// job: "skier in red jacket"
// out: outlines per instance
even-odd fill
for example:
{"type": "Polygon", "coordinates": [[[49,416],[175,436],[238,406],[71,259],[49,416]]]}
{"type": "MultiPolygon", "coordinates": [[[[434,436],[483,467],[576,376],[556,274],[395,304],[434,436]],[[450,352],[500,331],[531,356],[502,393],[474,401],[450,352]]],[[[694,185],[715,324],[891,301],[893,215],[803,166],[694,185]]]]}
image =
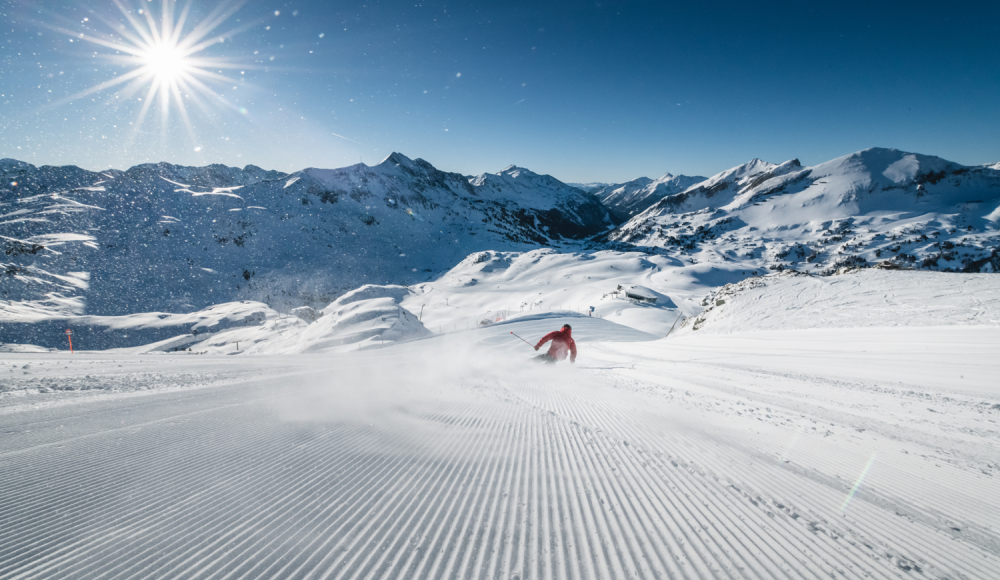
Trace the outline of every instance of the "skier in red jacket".
{"type": "Polygon", "coordinates": [[[571,334],[571,326],[567,323],[560,330],[551,332],[545,335],[534,347],[537,352],[542,345],[551,340],[552,342],[547,353],[535,357],[536,361],[548,363],[554,363],[565,359],[568,352],[570,355],[570,362],[574,364],[577,354],[576,346],[571,334]]]}

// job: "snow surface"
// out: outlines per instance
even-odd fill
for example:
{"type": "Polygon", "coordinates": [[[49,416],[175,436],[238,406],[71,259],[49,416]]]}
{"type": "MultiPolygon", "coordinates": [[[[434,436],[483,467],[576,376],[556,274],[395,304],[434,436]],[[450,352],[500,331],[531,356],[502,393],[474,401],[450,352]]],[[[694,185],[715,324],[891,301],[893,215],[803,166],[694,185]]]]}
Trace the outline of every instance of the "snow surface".
{"type": "Polygon", "coordinates": [[[709,308],[698,316],[685,321],[681,328],[702,333],[733,333],[791,329],[951,326],[955,325],[1000,327],[1000,284],[993,274],[971,274],[959,275],[946,273],[865,269],[829,277],[812,276],[789,271],[727,285],[705,298],[703,304],[709,308]]]}
{"type": "MultiPolygon", "coordinates": [[[[499,323],[356,352],[296,356],[92,353],[0,353],[0,466],[0,578],[104,577],[415,578],[991,578],[1000,567],[1000,416],[998,296],[987,275],[865,270],[824,279],[783,273],[715,294],[728,302],[710,309],[702,329],[679,332],[666,339],[572,311],[536,311],[499,323]],[[539,365],[528,360],[536,353],[512,332],[532,342],[566,322],[572,324],[580,355],[576,364],[539,365]],[[795,329],[768,326],[781,312],[795,329]]],[[[574,256],[540,253],[524,263],[498,254],[457,268],[455,273],[530,278],[531,269],[574,256]]],[[[277,318],[307,329],[353,305],[414,300],[405,290],[368,287],[309,325],[295,317],[277,318]]],[[[448,295],[478,308],[470,288],[486,291],[485,281],[448,295]]]]}

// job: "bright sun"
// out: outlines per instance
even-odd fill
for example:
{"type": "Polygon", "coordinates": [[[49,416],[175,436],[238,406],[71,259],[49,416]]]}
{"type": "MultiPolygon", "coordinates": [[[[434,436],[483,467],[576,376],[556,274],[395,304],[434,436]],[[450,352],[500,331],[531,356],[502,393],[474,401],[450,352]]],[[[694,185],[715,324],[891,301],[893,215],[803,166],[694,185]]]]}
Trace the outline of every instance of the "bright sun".
{"type": "Polygon", "coordinates": [[[243,2],[222,0],[203,21],[196,24],[188,31],[184,30],[193,3],[189,0],[175,16],[176,0],[162,0],[159,23],[148,8],[134,10],[119,2],[115,3],[130,26],[116,27],[115,34],[98,36],[56,28],[76,39],[84,40],[116,51],[115,55],[105,55],[108,59],[133,69],[67,99],[71,100],[124,84],[118,91],[118,96],[141,104],[135,128],[139,128],[153,104],[157,102],[164,131],[169,126],[170,110],[175,109],[193,136],[193,128],[186,109],[192,104],[205,111],[212,105],[238,110],[225,97],[211,88],[210,83],[235,83],[233,79],[222,75],[219,69],[256,68],[252,65],[233,63],[223,58],[205,56],[200,53],[213,46],[222,43],[250,25],[245,25],[238,30],[217,34],[212,32],[233,14],[243,2]]]}
{"type": "Polygon", "coordinates": [[[187,67],[184,53],[175,46],[161,45],[152,48],[139,57],[152,74],[162,83],[170,83],[185,72],[187,67]]]}

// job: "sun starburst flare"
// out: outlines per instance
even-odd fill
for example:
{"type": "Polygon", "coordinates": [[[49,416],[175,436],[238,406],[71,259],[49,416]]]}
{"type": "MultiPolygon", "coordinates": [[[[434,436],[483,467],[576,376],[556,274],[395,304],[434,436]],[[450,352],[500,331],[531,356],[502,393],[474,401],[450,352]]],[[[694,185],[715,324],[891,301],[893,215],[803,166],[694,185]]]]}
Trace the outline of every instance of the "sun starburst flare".
{"type": "Polygon", "coordinates": [[[188,0],[178,14],[176,0],[161,0],[159,20],[146,8],[131,8],[119,0],[112,0],[125,20],[99,17],[114,32],[102,34],[76,32],[63,28],[56,29],[78,40],[82,40],[116,51],[100,57],[132,69],[63,100],[67,102],[116,87],[118,96],[127,100],[135,98],[140,103],[135,130],[142,125],[154,103],[158,103],[162,132],[169,128],[171,112],[176,110],[192,137],[194,131],[188,112],[191,103],[208,114],[211,104],[235,111],[241,111],[210,85],[214,83],[235,83],[234,79],[221,74],[223,70],[258,68],[252,65],[205,55],[206,50],[257,24],[253,22],[222,33],[214,32],[246,2],[222,2],[205,18],[185,31],[193,1],[188,0]]]}

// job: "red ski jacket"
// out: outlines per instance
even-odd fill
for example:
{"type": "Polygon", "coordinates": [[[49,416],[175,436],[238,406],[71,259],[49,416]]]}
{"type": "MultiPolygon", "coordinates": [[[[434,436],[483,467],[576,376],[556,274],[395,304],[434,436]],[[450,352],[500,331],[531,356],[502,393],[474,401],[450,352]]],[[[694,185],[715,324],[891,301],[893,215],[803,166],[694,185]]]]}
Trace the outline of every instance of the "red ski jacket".
{"type": "Polygon", "coordinates": [[[551,332],[547,334],[534,346],[537,351],[542,345],[551,340],[552,342],[547,354],[556,360],[563,360],[567,357],[567,353],[570,353],[570,362],[575,362],[577,351],[575,343],[571,335],[571,330],[567,328],[551,332]]]}

